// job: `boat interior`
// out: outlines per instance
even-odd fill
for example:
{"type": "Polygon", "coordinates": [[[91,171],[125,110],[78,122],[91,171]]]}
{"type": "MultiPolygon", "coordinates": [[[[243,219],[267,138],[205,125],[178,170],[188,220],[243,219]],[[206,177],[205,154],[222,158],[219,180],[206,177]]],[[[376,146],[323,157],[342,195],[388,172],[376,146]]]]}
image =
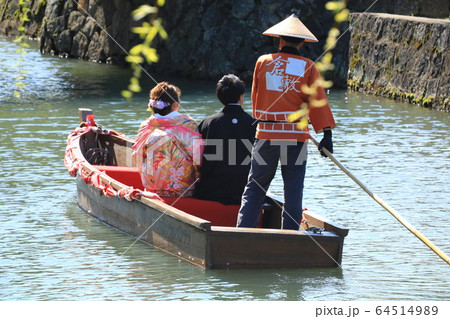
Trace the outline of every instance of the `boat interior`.
{"type": "MultiPolygon", "coordinates": [[[[139,170],[135,167],[131,161],[131,150],[134,140],[121,136],[105,134],[94,131],[90,131],[82,136],[80,140],[80,148],[87,161],[95,168],[117,181],[125,185],[138,189],[144,190],[139,170]]],[[[185,212],[200,218],[210,221],[212,226],[222,226],[235,227],[240,206],[238,205],[224,205],[218,202],[198,199],[191,197],[163,197],[165,203],[185,212]]],[[[264,228],[281,229],[281,204],[275,199],[268,196],[261,212],[259,227],[264,228]]]]}

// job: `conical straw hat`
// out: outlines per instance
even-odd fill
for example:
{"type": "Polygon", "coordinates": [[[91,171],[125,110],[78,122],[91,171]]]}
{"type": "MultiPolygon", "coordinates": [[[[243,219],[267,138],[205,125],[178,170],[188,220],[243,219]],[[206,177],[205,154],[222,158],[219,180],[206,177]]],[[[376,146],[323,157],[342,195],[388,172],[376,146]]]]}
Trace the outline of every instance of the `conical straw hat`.
{"type": "Polygon", "coordinates": [[[265,35],[277,37],[286,36],[299,38],[303,38],[307,42],[318,42],[317,38],[313,35],[311,31],[305,26],[295,14],[292,15],[275,25],[266,30],[263,34],[265,35]]]}

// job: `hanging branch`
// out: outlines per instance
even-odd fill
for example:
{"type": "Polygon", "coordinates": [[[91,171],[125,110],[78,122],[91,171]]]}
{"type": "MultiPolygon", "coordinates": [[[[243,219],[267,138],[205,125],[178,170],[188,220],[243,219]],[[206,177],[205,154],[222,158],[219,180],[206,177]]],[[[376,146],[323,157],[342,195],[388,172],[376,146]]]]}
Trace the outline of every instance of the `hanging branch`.
{"type": "MultiPolygon", "coordinates": [[[[334,11],[334,24],[328,33],[328,36],[324,47],[325,51],[322,55],[320,60],[315,63],[316,66],[321,75],[321,78],[316,80],[312,85],[303,84],[301,87],[302,92],[310,96],[309,104],[313,107],[323,107],[327,102],[325,99],[319,100],[316,97],[318,87],[323,87],[324,89],[331,88],[334,82],[324,80],[326,72],[334,69],[334,65],[332,62],[332,55],[331,50],[335,47],[340,34],[339,27],[340,23],[348,20],[349,11],[346,7],[347,0],[343,0],[341,1],[331,1],[325,4],[325,8],[330,11],[334,11]]],[[[299,129],[305,129],[308,125],[308,114],[309,112],[307,103],[303,103],[299,110],[289,115],[288,119],[291,123],[300,119],[300,121],[298,125],[299,129]]]]}
{"type": "MultiPolygon", "coordinates": [[[[25,42],[26,38],[26,29],[25,27],[26,23],[30,21],[29,16],[31,11],[28,5],[30,0],[19,0],[18,5],[18,9],[14,12],[14,16],[17,18],[20,23],[20,25],[18,29],[19,33],[13,41],[19,45],[19,48],[15,51],[22,56],[26,54],[25,48],[29,48],[29,45],[25,42]]],[[[16,74],[14,83],[17,88],[14,92],[14,96],[18,99],[20,99],[21,95],[20,91],[24,90],[25,86],[23,81],[27,72],[25,69],[20,69],[18,73],[16,74]]],[[[25,58],[20,57],[15,64],[15,66],[20,68],[25,58]]]]}
{"type": "Polygon", "coordinates": [[[156,63],[159,59],[156,49],[151,47],[152,42],[158,34],[162,39],[166,39],[168,36],[162,25],[162,19],[157,17],[158,7],[164,6],[166,0],[157,0],[156,6],[144,5],[141,6],[132,12],[133,19],[137,21],[150,14],[150,22],[143,22],[141,26],[133,28],[132,31],[140,36],[143,41],[142,43],[137,45],[130,49],[129,54],[126,58],[126,61],[130,63],[133,71],[133,75],[127,90],[122,91],[122,95],[127,99],[131,99],[134,93],[140,92],[141,88],[139,82],[143,68],[140,64],[145,63],[149,64],[156,63]]]}

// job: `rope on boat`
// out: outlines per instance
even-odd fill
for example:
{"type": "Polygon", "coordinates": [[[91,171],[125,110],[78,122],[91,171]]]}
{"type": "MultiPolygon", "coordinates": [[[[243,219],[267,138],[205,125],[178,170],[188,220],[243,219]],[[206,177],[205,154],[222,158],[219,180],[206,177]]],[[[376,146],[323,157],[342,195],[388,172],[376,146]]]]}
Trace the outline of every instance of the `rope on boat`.
{"type": "Polygon", "coordinates": [[[109,151],[107,149],[99,148],[90,148],[86,153],[86,157],[88,162],[93,165],[107,165],[108,162],[110,157],[109,151]]]}
{"type": "Polygon", "coordinates": [[[311,232],[312,232],[316,234],[322,234],[322,232],[326,229],[322,228],[321,228],[313,226],[314,227],[310,227],[305,230],[311,232]]]}
{"type": "MultiPolygon", "coordinates": [[[[129,201],[143,197],[160,200],[164,202],[164,200],[155,193],[134,188],[130,186],[118,187],[117,190],[113,184],[114,180],[113,180],[103,172],[93,167],[89,167],[89,173],[84,167],[86,164],[86,160],[78,158],[73,152],[78,148],[74,145],[76,139],[78,139],[83,135],[94,129],[95,129],[97,134],[99,128],[88,126],[85,123],[77,129],[71,132],[68,137],[66,150],[64,160],[65,165],[70,175],[75,178],[78,173],[82,177],[85,183],[93,186],[100,190],[102,195],[108,197],[116,197],[123,198],[129,201]],[[108,179],[107,183],[102,182],[102,176],[108,179]]],[[[103,165],[107,163],[109,152],[104,149],[94,148],[91,154],[87,160],[88,163],[94,165],[103,165]]],[[[124,134],[113,131],[106,131],[102,130],[102,134],[113,135],[122,135],[124,134]]],[[[90,149],[85,155],[88,156],[90,149]]]]}

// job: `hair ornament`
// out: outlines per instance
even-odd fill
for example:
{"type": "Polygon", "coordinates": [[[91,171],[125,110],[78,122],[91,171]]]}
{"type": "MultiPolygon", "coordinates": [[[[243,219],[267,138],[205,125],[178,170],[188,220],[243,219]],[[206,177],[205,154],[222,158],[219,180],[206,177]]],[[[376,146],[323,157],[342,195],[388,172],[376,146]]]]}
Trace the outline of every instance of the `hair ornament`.
{"type": "Polygon", "coordinates": [[[169,102],[165,102],[160,100],[156,100],[150,99],[148,106],[150,108],[163,109],[168,106],[170,106],[170,104],[169,102]]]}

